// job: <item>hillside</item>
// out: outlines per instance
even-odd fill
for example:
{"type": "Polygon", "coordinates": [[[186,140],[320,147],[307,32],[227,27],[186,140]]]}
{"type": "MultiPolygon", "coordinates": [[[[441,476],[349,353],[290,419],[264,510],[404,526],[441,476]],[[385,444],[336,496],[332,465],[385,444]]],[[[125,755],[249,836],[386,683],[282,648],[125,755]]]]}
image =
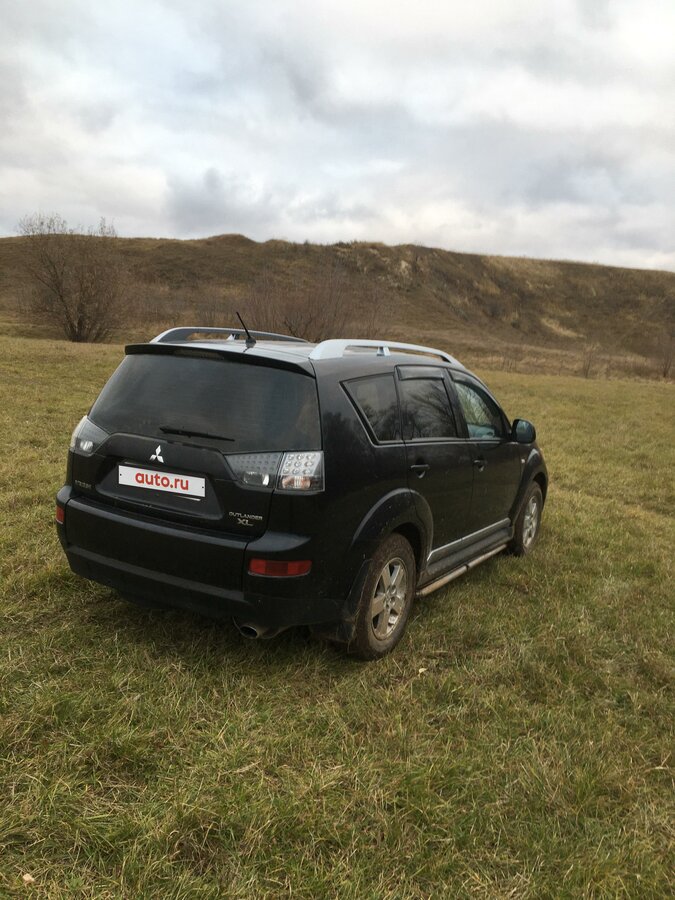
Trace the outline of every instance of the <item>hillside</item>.
{"type": "MultiPolygon", "coordinates": [[[[379,243],[297,244],[276,240],[259,243],[239,235],[224,235],[200,240],[119,239],[119,247],[129,266],[135,308],[145,312],[135,327],[151,331],[155,323],[183,321],[202,315],[202,321],[229,323],[234,307],[245,311],[251,290],[262,277],[271,280],[276,288],[292,292],[303,284],[305,291],[322,282],[328,272],[338,272],[342,283],[341,297],[349,297],[363,313],[376,306],[377,334],[435,343],[482,360],[486,353],[513,359],[538,356],[559,369],[572,371],[585,354],[617,361],[647,369],[656,362],[665,338],[675,324],[675,272],[626,269],[599,265],[458,253],[412,245],[388,246],[379,243]]],[[[26,331],[16,303],[19,295],[21,238],[0,238],[0,314],[4,331],[26,331]]],[[[355,316],[353,332],[358,333],[361,316],[355,316]]]]}

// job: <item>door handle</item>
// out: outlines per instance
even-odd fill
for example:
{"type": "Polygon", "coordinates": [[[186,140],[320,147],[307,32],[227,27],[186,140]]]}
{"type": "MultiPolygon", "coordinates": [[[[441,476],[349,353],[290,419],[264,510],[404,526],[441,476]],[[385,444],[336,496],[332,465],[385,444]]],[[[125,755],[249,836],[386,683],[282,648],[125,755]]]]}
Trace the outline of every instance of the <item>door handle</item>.
{"type": "Polygon", "coordinates": [[[473,464],[479,471],[483,471],[485,468],[487,463],[485,458],[481,457],[473,459],[473,464]]]}
{"type": "Polygon", "coordinates": [[[423,478],[426,472],[430,468],[429,464],[419,463],[410,466],[410,470],[414,472],[418,478],[423,478]]]}

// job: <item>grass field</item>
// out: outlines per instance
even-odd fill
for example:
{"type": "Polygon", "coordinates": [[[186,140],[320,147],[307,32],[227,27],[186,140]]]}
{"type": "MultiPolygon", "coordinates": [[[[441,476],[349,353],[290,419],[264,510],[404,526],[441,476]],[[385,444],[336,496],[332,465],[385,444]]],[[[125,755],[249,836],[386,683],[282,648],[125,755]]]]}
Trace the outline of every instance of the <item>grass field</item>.
{"type": "Polygon", "coordinates": [[[485,373],[510,414],[534,419],[552,476],[541,542],[529,559],[498,558],[417,605],[404,640],[392,656],[372,665],[351,661],[297,629],[266,643],[247,643],[232,629],[181,613],[149,613],[126,605],[110,591],[71,576],[52,527],[53,497],[63,478],[69,434],[122,354],[119,348],[0,338],[0,623],[0,897],[298,897],[411,898],[444,897],[666,897],[673,889],[673,718],[675,387],[666,384],[485,373]]]}

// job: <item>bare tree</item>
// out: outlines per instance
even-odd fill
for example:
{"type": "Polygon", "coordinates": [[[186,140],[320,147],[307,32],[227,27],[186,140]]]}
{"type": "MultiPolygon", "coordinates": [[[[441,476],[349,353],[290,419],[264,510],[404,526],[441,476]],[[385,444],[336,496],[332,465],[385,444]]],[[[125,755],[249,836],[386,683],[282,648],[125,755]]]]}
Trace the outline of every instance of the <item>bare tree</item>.
{"type": "Polygon", "coordinates": [[[296,282],[288,294],[281,315],[284,328],[292,335],[305,338],[311,341],[318,341],[344,332],[349,318],[353,311],[350,304],[346,303],[346,278],[344,270],[339,264],[334,264],[324,270],[321,277],[308,283],[296,282]]]}
{"type": "Polygon", "coordinates": [[[660,335],[657,342],[657,361],[660,374],[665,379],[669,377],[675,360],[675,331],[666,329],[660,335]]]}
{"type": "Polygon", "coordinates": [[[248,325],[260,330],[272,331],[281,329],[281,321],[278,308],[283,305],[285,294],[277,280],[273,277],[268,267],[264,265],[249,287],[245,301],[246,317],[248,325]]]}
{"type": "Polygon", "coordinates": [[[195,320],[209,327],[218,327],[226,324],[229,318],[229,307],[223,295],[223,291],[214,285],[207,285],[197,291],[198,296],[195,305],[195,320]]]}
{"type": "Polygon", "coordinates": [[[18,231],[25,240],[23,246],[23,271],[29,295],[28,307],[34,316],[60,328],[67,339],[76,342],[97,342],[105,340],[120,320],[124,307],[125,271],[117,245],[115,229],[102,218],[97,228],[90,228],[85,232],[69,228],[65,220],[57,215],[34,214],[21,220],[18,231]]]}
{"type": "Polygon", "coordinates": [[[598,344],[587,344],[583,353],[581,365],[581,373],[584,378],[589,378],[597,356],[598,350],[598,344]]]}
{"type": "Polygon", "coordinates": [[[371,285],[366,298],[358,299],[341,264],[335,261],[316,276],[304,276],[297,274],[290,280],[283,281],[274,277],[267,268],[263,269],[249,289],[246,305],[247,316],[257,329],[280,331],[315,342],[330,337],[343,336],[351,328],[357,328],[360,336],[373,330],[380,302],[379,287],[371,285]]]}
{"type": "Polygon", "coordinates": [[[502,354],[502,369],[506,372],[514,372],[519,361],[523,356],[523,347],[518,339],[514,338],[505,345],[502,354]]]}

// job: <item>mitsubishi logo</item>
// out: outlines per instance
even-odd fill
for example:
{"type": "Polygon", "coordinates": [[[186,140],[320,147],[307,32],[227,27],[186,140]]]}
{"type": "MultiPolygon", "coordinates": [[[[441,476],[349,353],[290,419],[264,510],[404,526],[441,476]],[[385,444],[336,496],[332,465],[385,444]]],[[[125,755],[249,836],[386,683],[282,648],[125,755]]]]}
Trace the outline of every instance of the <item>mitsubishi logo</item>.
{"type": "Polygon", "coordinates": [[[163,458],[161,454],[162,450],[161,445],[158,445],[154,453],[150,457],[150,461],[158,461],[164,463],[163,458]]]}

